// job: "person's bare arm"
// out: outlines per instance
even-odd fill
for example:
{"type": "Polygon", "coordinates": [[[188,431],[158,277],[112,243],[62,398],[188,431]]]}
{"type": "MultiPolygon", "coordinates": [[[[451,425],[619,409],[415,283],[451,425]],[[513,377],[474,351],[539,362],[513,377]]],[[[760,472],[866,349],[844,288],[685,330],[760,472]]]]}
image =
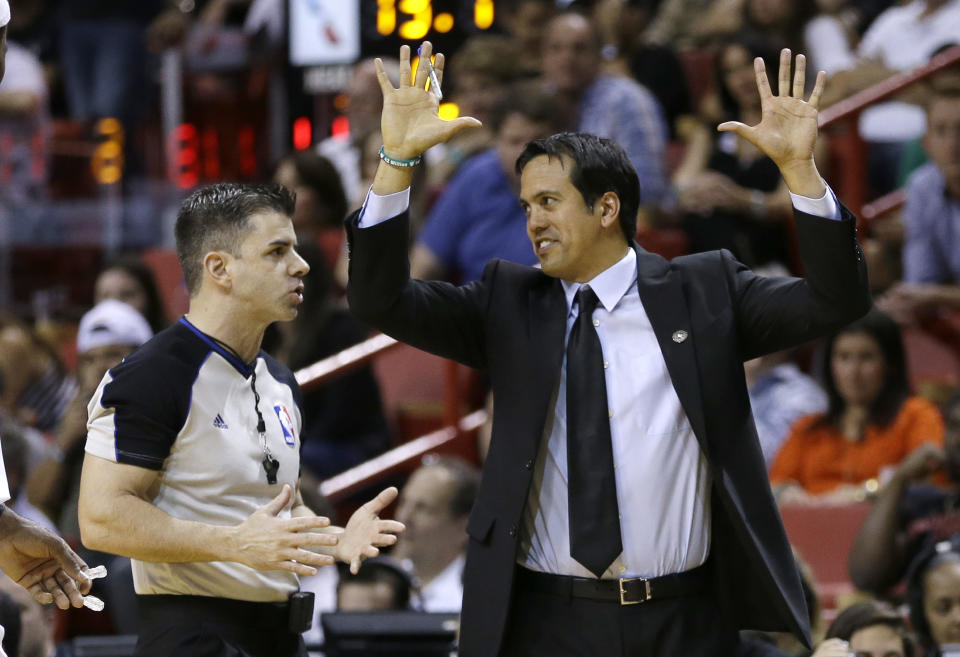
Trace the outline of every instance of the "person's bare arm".
{"type": "Polygon", "coordinates": [[[881,489],[870,512],[862,524],[849,555],[848,566],[852,582],[860,589],[878,593],[896,583],[904,569],[906,547],[900,534],[899,506],[903,494],[910,484],[926,476],[941,466],[944,460],[943,448],[928,444],[917,448],[906,457],[891,480],[881,489]]]}
{"type": "Polygon", "coordinates": [[[6,575],[28,591],[41,605],[53,602],[61,609],[66,609],[70,606],[81,607],[84,595],[90,591],[92,582],[86,574],[88,566],[59,536],[34,522],[20,516],[0,503],[0,566],[6,575]]]}
{"type": "Polygon", "coordinates": [[[83,544],[88,548],[125,556],[143,561],[179,563],[189,562],[232,561],[242,563],[258,570],[287,570],[306,576],[315,575],[317,567],[331,565],[334,558],[303,549],[307,546],[330,546],[336,543],[336,536],[318,532],[329,525],[327,518],[312,517],[279,518],[278,514],[290,501],[293,493],[288,485],[284,485],[279,495],[237,526],[219,526],[174,518],[151,503],[160,485],[160,472],[99,458],[88,453],[84,460],[78,513],[83,544]]]}
{"type": "Polygon", "coordinates": [[[30,503],[44,511],[50,518],[57,518],[69,493],[69,481],[70,473],[63,458],[74,449],[79,441],[83,441],[86,436],[87,404],[93,392],[79,392],[67,409],[60,423],[54,445],[57,453],[51,453],[35,467],[28,477],[26,484],[26,494],[30,503]]]}
{"type": "Polygon", "coordinates": [[[685,144],[683,159],[672,176],[672,183],[681,192],[686,184],[688,184],[695,175],[706,169],[712,147],[712,137],[709,129],[693,116],[685,115],[677,120],[678,127],[677,131],[680,138],[685,144]]]}

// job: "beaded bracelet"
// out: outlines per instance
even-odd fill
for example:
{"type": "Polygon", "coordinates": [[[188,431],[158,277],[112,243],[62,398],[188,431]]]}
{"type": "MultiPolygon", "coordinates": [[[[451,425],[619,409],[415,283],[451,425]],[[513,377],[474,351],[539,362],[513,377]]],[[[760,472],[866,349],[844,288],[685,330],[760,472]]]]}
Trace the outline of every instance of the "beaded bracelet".
{"type": "Polygon", "coordinates": [[[402,168],[411,168],[419,164],[423,158],[419,155],[412,159],[406,160],[398,159],[391,157],[385,153],[383,146],[381,146],[379,152],[380,159],[392,166],[402,168]]]}

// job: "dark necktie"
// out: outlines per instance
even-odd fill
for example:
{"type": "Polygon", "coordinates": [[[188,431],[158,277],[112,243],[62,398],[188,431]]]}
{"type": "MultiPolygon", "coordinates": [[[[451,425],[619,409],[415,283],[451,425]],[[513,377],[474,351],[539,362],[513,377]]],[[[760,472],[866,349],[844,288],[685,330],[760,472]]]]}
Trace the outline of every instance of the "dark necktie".
{"type": "Polygon", "coordinates": [[[599,578],[622,551],[608,406],[605,383],[602,350],[592,319],[592,314],[598,302],[597,296],[589,286],[583,285],[574,299],[579,302],[579,314],[572,329],[567,346],[567,367],[566,376],[568,499],[571,556],[599,578]]]}

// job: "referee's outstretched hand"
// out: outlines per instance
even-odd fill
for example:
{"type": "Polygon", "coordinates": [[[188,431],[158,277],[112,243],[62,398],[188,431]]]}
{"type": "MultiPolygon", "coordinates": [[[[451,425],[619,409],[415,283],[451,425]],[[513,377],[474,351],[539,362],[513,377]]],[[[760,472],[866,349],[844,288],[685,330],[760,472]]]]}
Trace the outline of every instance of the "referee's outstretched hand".
{"type": "Polygon", "coordinates": [[[316,532],[312,530],[321,530],[331,525],[328,518],[317,516],[305,516],[285,518],[278,517],[279,513],[290,504],[293,494],[290,485],[284,485],[280,493],[271,501],[257,510],[245,521],[234,528],[227,548],[230,560],[239,562],[258,570],[282,570],[291,571],[303,576],[315,575],[319,567],[333,565],[333,557],[316,553],[305,548],[309,546],[336,546],[339,538],[333,534],[316,532]]]}
{"type": "Polygon", "coordinates": [[[361,506],[350,518],[346,525],[345,530],[336,549],[336,555],[339,560],[350,564],[350,572],[357,575],[363,559],[375,557],[380,553],[378,548],[393,545],[398,540],[396,535],[406,530],[404,525],[397,521],[380,519],[379,514],[397,498],[398,491],[397,487],[388,487],[373,499],[361,506]]]}

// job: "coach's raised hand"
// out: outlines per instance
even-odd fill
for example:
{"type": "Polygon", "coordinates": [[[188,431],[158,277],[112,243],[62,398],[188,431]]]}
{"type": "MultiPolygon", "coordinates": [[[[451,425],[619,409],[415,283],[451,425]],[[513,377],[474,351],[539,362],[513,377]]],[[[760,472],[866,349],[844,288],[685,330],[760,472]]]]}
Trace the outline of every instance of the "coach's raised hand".
{"type": "Polygon", "coordinates": [[[772,93],[767,77],[763,60],[758,57],[754,62],[756,80],[761,99],[762,115],[761,122],[755,127],[732,121],[719,124],[718,129],[722,131],[732,131],[752,143],[776,163],[790,190],[796,194],[819,199],[825,192],[826,187],[815,166],[813,154],[818,132],[817,115],[826,75],[820,71],[809,100],[803,101],[806,59],[802,53],[796,57],[795,69],[791,86],[791,53],[789,49],[782,49],[780,56],[777,96],[772,93]]]}
{"type": "MultiPolygon", "coordinates": [[[[399,88],[394,88],[388,77],[380,60],[376,60],[377,73],[384,100],[381,121],[384,154],[394,161],[413,161],[432,146],[445,141],[461,130],[482,125],[476,118],[462,117],[451,120],[442,120],[438,114],[439,102],[434,94],[426,90],[428,67],[424,64],[418,64],[416,78],[412,79],[409,46],[403,45],[400,50],[399,88]]],[[[398,166],[382,161],[375,177],[373,189],[376,194],[387,194],[402,190],[409,186],[412,175],[412,167],[398,166]]],[[[442,82],[444,58],[439,52],[435,57],[434,67],[438,80],[442,82]]],[[[420,52],[421,62],[428,60],[432,53],[432,45],[428,42],[423,42],[420,52]]]]}

